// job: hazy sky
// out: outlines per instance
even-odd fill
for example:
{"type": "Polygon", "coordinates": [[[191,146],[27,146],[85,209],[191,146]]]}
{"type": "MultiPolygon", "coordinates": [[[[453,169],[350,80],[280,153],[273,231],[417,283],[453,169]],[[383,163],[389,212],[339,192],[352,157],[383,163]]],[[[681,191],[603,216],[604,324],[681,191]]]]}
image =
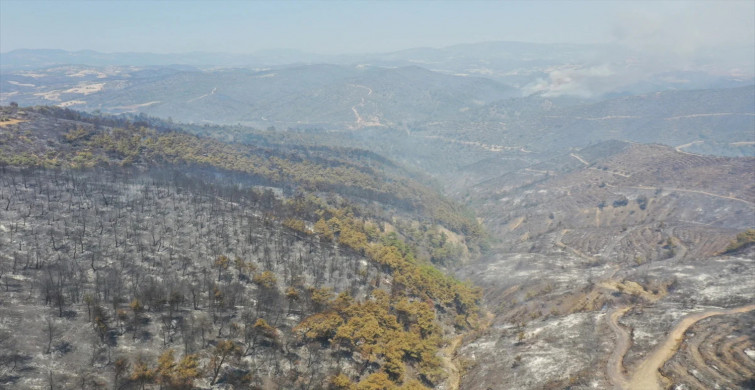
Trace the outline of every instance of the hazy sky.
{"type": "Polygon", "coordinates": [[[363,52],[383,52],[423,46],[440,47],[461,43],[492,41],[563,42],[576,43],[609,42],[618,41],[637,46],[650,45],[653,49],[690,51],[726,44],[755,46],[755,1],[611,1],[378,1],[68,1],[0,0],[0,53],[22,48],[48,48],[74,50],[170,52],[205,51],[247,53],[265,49],[288,48],[324,54],[363,52]]]}

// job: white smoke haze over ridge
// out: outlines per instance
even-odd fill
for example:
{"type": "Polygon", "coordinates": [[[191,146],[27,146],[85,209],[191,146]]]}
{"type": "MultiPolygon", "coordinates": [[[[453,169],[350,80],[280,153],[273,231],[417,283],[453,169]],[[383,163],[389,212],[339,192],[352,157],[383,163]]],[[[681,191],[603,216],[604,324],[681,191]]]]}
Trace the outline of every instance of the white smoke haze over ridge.
{"type": "Polygon", "coordinates": [[[755,1],[701,1],[697,2],[657,2],[642,3],[644,7],[621,10],[616,13],[611,32],[611,41],[622,48],[616,56],[604,56],[600,62],[576,64],[545,69],[547,75],[523,87],[523,94],[539,93],[545,96],[556,96],[567,95],[589,98],[646,81],[655,76],[654,80],[680,86],[690,82],[683,77],[676,76],[673,72],[704,72],[712,76],[720,76],[746,81],[755,78],[755,1]]]}
{"type": "Polygon", "coordinates": [[[541,78],[534,82],[524,87],[523,91],[525,95],[536,93],[542,93],[543,96],[550,97],[565,95],[576,96],[586,98],[611,90],[608,88],[604,91],[601,86],[607,87],[612,79],[617,75],[617,72],[608,64],[594,66],[584,67],[573,65],[552,68],[547,70],[548,74],[548,79],[541,78]]]}
{"type": "Polygon", "coordinates": [[[704,2],[688,2],[668,3],[669,7],[663,12],[656,12],[646,9],[636,9],[617,14],[612,33],[613,40],[635,50],[642,51],[647,54],[667,58],[671,57],[679,60],[707,58],[710,50],[723,46],[736,47],[752,49],[755,44],[755,1],[706,1],[704,2]]]}

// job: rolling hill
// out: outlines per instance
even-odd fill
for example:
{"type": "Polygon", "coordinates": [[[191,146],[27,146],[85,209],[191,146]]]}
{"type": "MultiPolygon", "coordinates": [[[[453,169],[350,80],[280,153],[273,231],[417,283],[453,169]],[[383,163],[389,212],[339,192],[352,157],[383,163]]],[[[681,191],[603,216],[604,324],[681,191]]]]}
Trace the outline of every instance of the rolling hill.
{"type": "Polygon", "coordinates": [[[51,103],[89,111],[96,110],[114,113],[137,112],[189,122],[242,123],[258,127],[355,128],[370,126],[400,126],[411,123],[447,118],[465,107],[478,106],[518,94],[513,88],[484,79],[446,75],[428,71],[419,67],[381,68],[328,65],[307,65],[262,70],[240,69],[206,71],[165,68],[119,68],[107,69],[64,67],[4,74],[0,81],[3,85],[2,101],[6,104],[13,100],[23,105],[51,103]]]}
{"type": "MultiPolygon", "coordinates": [[[[403,174],[398,166],[365,151],[338,149],[260,148],[197,137],[176,129],[152,128],[120,118],[92,116],[54,107],[23,108],[3,107],[0,125],[0,198],[4,204],[0,222],[0,280],[3,286],[0,333],[0,385],[14,387],[142,388],[149,385],[177,388],[232,386],[310,389],[322,384],[337,388],[402,387],[416,390],[446,384],[451,356],[442,349],[445,342],[478,325],[479,290],[443,273],[432,264],[457,261],[472,248],[477,225],[458,205],[403,174]],[[404,190],[424,192],[445,204],[434,214],[420,215],[435,202],[428,198],[416,204],[402,204],[398,197],[404,190]],[[433,222],[463,220],[458,229],[470,231],[469,239],[433,222]]],[[[404,198],[411,203],[423,197],[418,192],[404,198]]]]}

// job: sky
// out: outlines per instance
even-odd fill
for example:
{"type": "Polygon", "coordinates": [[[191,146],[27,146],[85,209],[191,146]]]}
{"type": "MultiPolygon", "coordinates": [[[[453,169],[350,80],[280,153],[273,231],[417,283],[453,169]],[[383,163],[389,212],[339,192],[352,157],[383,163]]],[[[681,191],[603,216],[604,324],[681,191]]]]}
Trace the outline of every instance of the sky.
{"type": "Polygon", "coordinates": [[[492,41],[515,41],[545,43],[592,43],[617,42],[647,50],[691,52],[723,45],[755,46],[755,0],[690,1],[416,1],[135,1],[70,1],[0,0],[0,53],[20,49],[95,50],[105,52],[139,52],[176,53],[197,51],[212,52],[245,53],[271,49],[294,49],[321,54],[386,52],[417,47],[443,47],[456,44],[492,41]]]}

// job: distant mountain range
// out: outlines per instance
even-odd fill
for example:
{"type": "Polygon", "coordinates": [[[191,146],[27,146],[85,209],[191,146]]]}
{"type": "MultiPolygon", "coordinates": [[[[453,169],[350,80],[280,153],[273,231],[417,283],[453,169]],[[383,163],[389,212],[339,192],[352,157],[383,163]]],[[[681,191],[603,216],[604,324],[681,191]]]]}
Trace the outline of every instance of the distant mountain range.
{"type": "Polygon", "coordinates": [[[511,42],[494,42],[435,48],[420,48],[380,54],[318,55],[292,50],[275,50],[250,54],[194,53],[181,54],[70,52],[59,50],[18,50],[0,55],[0,104],[53,105],[91,112],[143,114],[195,124],[243,125],[247,127],[344,132],[369,129],[394,130],[392,137],[370,135],[370,146],[381,145],[383,152],[403,161],[405,156],[394,155],[395,135],[405,133],[420,147],[430,139],[492,151],[550,152],[610,139],[666,144],[687,152],[738,156],[755,154],[755,80],[747,59],[739,69],[714,66],[710,59],[695,59],[680,65],[659,64],[635,51],[614,45],[535,44],[511,42]]]}
{"type": "Polygon", "coordinates": [[[406,123],[452,119],[457,112],[519,95],[515,89],[500,83],[480,78],[453,76],[429,71],[419,67],[384,68],[331,65],[302,65],[265,70],[233,69],[211,71],[183,70],[171,68],[146,68],[124,67],[95,68],[70,66],[2,74],[3,95],[0,100],[6,104],[12,100],[24,105],[51,104],[90,111],[97,110],[114,113],[139,112],[191,122],[243,123],[255,126],[358,128],[369,126],[399,126],[406,123]]]}
{"type": "Polygon", "coordinates": [[[543,44],[516,42],[486,42],[456,45],[442,48],[417,48],[385,53],[324,55],[286,49],[260,51],[248,54],[193,52],[164,54],[148,53],[103,53],[89,50],[77,51],[51,50],[16,50],[0,54],[0,68],[4,73],[65,65],[108,66],[156,66],[180,69],[260,68],[329,63],[348,66],[367,65],[382,67],[420,66],[439,73],[487,77],[517,88],[524,95],[540,92],[553,96],[563,95],[596,98],[613,95],[635,94],[668,89],[697,89],[731,87],[754,83],[755,49],[745,47],[721,48],[703,58],[688,58],[671,61],[659,60],[659,55],[614,44],[543,44]],[[733,58],[734,63],[723,63],[721,58],[733,58]]]}
{"type": "Polygon", "coordinates": [[[62,66],[33,70],[0,73],[0,104],[53,105],[91,112],[97,110],[109,113],[137,113],[199,124],[238,124],[258,128],[349,131],[368,128],[391,129],[433,137],[443,137],[464,142],[478,142],[496,149],[525,149],[542,152],[586,145],[597,140],[616,139],[638,142],[662,143],[691,152],[727,155],[752,155],[755,148],[755,89],[752,85],[733,88],[697,90],[676,90],[610,98],[601,100],[553,95],[543,91],[524,97],[521,91],[502,82],[480,77],[452,75],[428,70],[415,65],[396,68],[316,64],[286,66],[263,69],[236,68],[207,70],[184,66],[121,67],[62,66]]]}

